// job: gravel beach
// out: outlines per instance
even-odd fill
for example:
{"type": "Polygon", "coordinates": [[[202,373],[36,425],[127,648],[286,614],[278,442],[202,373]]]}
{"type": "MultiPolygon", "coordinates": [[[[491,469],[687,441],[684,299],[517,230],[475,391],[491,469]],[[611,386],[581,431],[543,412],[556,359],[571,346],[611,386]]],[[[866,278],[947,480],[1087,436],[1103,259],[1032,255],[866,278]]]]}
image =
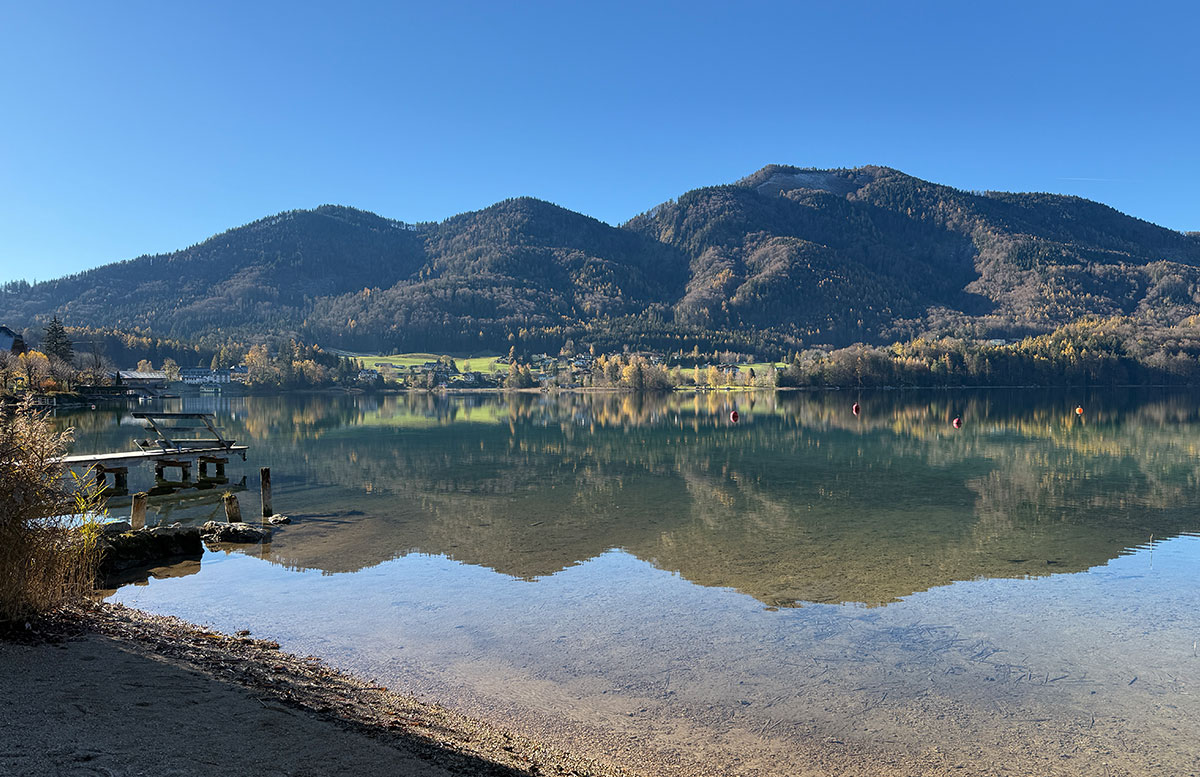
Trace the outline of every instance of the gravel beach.
{"type": "Polygon", "coordinates": [[[437,777],[444,775],[584,775],[624,777],[633,773],[577,758],[429,704],[417,701],[328,668],[315,658],[285,654],[276,644],[246,635],[224,636],[172,618],[154,616],[118,605],[92,604],[60,613],[0,641],[0,774],[27,777],[82,775],[181,777],[185,775],[405,775],[437,777]]]}

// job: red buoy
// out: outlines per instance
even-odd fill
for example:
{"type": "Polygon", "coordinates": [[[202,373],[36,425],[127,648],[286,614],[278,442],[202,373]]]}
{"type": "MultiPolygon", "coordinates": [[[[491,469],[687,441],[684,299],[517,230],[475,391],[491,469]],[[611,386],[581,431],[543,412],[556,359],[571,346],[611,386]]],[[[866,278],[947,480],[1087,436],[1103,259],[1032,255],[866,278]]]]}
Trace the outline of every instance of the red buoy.
{"type": "Polygon", "coordinates": [[[955,417],[952,422],[952,426],[956,429],[960,429],[962,425],[962,421],[960,417],[955,417]]]}
{"type": "Polygon", "coordinates": [[[1082,406],[1077,406],[1075,410],[1075,413],[1080,416],[1082,416],[1084,411],[1083,410],[1082,406]]]}
{"type": "Polygon", "coordinates": [[[853,415],[858,416],[860,412],[860,407],[859,403],[855,402],[852,407],[852,411],[853,415]]]}
{"type": "Polygon", "coordinates": [[[733,410],[730,414],[730,421],[733,423],[738,423],[739,419],[739,414],[737,410],[733,410]]]}

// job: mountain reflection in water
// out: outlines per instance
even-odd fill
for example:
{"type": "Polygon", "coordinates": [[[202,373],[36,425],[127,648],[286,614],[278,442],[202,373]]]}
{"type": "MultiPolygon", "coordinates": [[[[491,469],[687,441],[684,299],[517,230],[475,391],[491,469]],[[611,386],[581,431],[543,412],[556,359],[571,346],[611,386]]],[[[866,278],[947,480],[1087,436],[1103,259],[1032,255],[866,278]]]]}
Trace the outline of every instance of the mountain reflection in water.
{"type": "MultiPolygon", "coordinates": [[[[183,410],[215,412],[230,435],[250,445],[250,494],[257,490],[257,466],[272,467],[277,507],[298,520],[253,554],[289,568],[351,573],[409,553],[436,554],[526,580],[542,578],[616,548],[701,585],[733,588],[773,607],[818,602],[881,605],[957,580],[1033,577],[1089,569],[1155,539],[1200,529],[1197,513],[1199,402],[1192,395],[1148,392],[901,392],[491,395],[301,396],[183,399],[183,410]],[[949,422],[958,415],[966,424],[956,431],[949,422]]],[[[63,416],[62,424],[77,426],[78,450],[117,449],[142,433],[125,414],[97,412],[63,416]]],[[[209,518],[206,513],[174,510],[170,520],[209,518]]]]}

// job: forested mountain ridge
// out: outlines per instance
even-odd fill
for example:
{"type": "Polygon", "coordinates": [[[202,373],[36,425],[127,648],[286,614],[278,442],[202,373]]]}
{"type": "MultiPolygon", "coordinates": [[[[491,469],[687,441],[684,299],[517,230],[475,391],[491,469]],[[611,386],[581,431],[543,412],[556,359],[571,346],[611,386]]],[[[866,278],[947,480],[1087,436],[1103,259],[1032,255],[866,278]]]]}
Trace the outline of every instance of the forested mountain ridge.
{"type": "Polygon", "coordinates": [[[427,261],[417,274],[390,287],[370,289],[317,301],[307,322],[308,334],[324,342],[345,342],[343,331],[363,332],[353,339],[358,346],[372,348],[398,347],[395,343],[441,345],[444,350],[507,347],[509,334],[547,336],[562,343],[562,332],[589,322],[643,314],[682,294],[687,262],[683,255],[669,246],[542,201],[522,197],[449,219],[424,232],[427,261]]]}
{"type": "Polygon", "coordinates": [[[771,165],[733,184],[691,191],[616,227],[543,201],[521,197],[435,223],[411,225],[350,208],[329,206],[271,216],[172,254],[141,257],[35,285],[9,284],[0,291],[0,321],[22,327],[58,316],[69,325],[118,327],[192,340],[253,339],[281,335],[351,349],[478,351],[516,344],[533,349],[555,348],[568,338],[605,347],[730,348],[770,355],[810,345],[892,341],[925,332],[1001,338],[1045,332],[1086,315],[1126,315],[1153,326],[1171,325],[1200,312],[1200,236],[1165,229],[1082,198],[1045,194],[971,193],[932,183],[883,167],[817,170],[771,165]]]}
{"type": "Polygon", "coordinates": [[[1005,336],[1047,331],[1084,315],[1136,314],[1164,325],[1200,312],[1200,243],[1188,236],[1124,215],[1104,205],[1075,197],[1041,194],[970,193],[927,182],[884,167],[824,172],[772,165],[731,186],[700,189],[633,219],[625,226],[681,248],[692,258],[689,292],[675,307],[682,318],[737,327],[769,325],[809,341],[841,344],[850,340],[883,341],[921,333],[970,330],[973,334],[1005,336]]]}
{"type": "Polygon", "coordinates": [[[150,330],[162,336],[189,338],[215,331],[235,333],[256,329],[261,332],[296,326],[313,299],[381,283],[389,285],[415,272],[424,262],[421,229],[350,208],[323,206],[315,209],[285,212],[228,231],[189,248],[166,255],[144,256],[0,294],[0,317],[17,322],[43,318],[52,310],[71,325],[150,330]]]}

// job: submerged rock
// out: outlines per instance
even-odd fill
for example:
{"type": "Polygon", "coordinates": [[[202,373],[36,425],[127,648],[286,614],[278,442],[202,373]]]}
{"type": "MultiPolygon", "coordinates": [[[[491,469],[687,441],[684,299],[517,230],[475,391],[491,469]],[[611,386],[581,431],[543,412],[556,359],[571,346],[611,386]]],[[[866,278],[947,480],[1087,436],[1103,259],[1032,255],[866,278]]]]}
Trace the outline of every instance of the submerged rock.
{"type": "Polygon", "coordinates": [[[107,574],[153,563],[161,559],[176,556],[200,556],[203,550],[199,528],[176,526],[145,528],[135,531],[114,532],[105,527],[105,532],[100,541],[103,548],[102,573],[107,574]]]}
{"type": "Polygon", "coordinates": [[[271,534],[270,528],[264,526],[240,522],[229,523],[213,521],[209,521],[200,528],[200,532],[204,540],[210,542],[239,543],[251,543],[263,541],[270,538],[271,534]]]}
{"type": "Polygon", "coordinates": [[[291,518],[285,515],[276,514],[263,519],[269,524],[274,525],[291,524],[291,518]]]}

